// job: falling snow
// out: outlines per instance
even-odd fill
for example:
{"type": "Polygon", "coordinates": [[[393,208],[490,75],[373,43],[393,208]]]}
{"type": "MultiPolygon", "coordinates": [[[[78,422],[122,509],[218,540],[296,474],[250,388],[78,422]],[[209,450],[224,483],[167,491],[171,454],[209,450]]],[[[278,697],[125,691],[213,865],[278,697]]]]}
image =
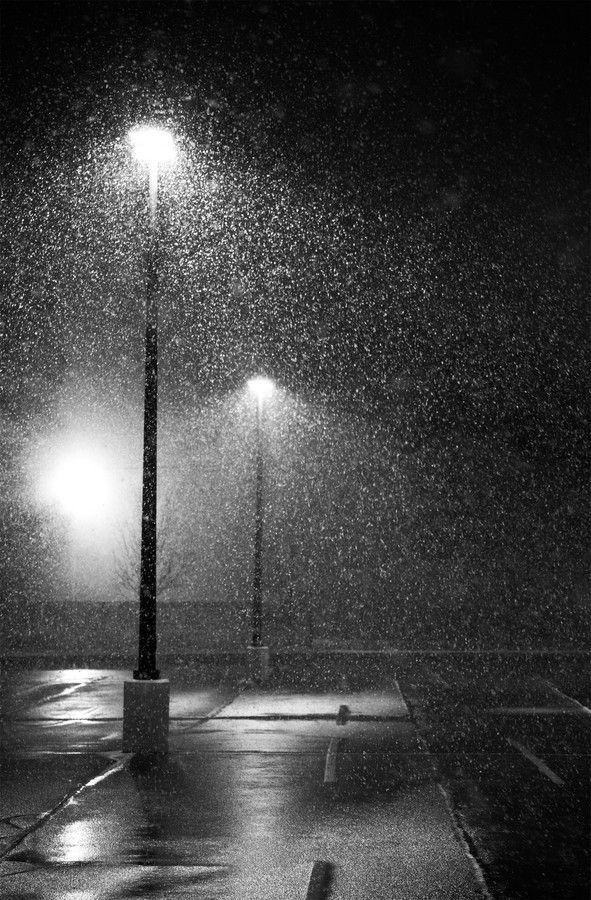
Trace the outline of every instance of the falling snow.
{"type": "Polygon", "coordinates": [[[588,194],[581,8],[526,7],[523,22],[512,5],[460,4],[180,4],[160,5],[156,23],[146,24],[138,4],[85,4],[78,20],[65,5],[39,5],[36,21],[24,29],[15,3],[4,10],[4,180],[2,478],[3,646],[27,651],[50,645],[57,626],[72,650],[85,646],[84,628],[71,603],[90,600],[106,644],[121,651],[133,630],[141,475],[146,209],[146,177],[131,157],[126,133],[139,120],[156,116],[174,131],[180,158],[161,176],[159,485],[163,647],[243,646],[248,627],[254,485],[254,410],[244,386],[252,374],[264,370],[280,387],[265,412],[265,621],[271,639],[284,646],[571,646],[587,640],[589,631],[585,198],[588,194]],[[98,468],[80,469],[94,483],[82,517],[70,492],[64,504],[55,479],[76,446],[91,446],[98,468]],[[88,508],[102,483],[95,516],[88,508]]]}

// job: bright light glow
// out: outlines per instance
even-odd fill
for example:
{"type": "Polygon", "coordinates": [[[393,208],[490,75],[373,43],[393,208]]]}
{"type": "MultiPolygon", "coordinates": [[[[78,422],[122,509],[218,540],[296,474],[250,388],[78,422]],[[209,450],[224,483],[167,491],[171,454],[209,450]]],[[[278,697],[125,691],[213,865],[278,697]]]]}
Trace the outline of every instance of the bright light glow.
{"type": "MultiPolygon", "coordinates": [[[[94,818],[79,818],[58,828],[55,843],[52,848],[54,854],[53,859],[58,864],[92,863],[105,858],[109,832],[116,823],[112,821],[112,826],[108,826],[108,821],[114,816],[106,816],[105,829],[98,829],[94,818]],[[95,831],[100,832],[95,835],[95,831]]],[[[73,897],[77,900],[90,900],[91,896],[97,897],[95,891],[92,895],[84,892],[62,893],[63,897],[69,900],[73,897]]],[[[75,806],[81,801],[75,796],[70,799],[68,806],[75,806]]]]}
{"type": "Polygon", "coordinates": [[[248,386],[249,390],[257,399],[259,403],[261,403],[273,395],[275,388],[273,381],[265,377],[258,376],[248,380],[248,386]]]}
{"type": "Polygon", "coordinates": [[[129,133],[129,138],[135,158],[140,162],[150,165],[166,163],[173,163],[176,159],[177,153],[174,139],[170,132],[162,128],[147,126],[133,128],[129,133]]]}
{"type": "Polygon", "coordinates": [[[40,499],[46,503],[55,504],[67,517],[79,522],[96,522],[107,517],[114,500],[114,492],[112,478],[104,460],[91,447],[75,446],[64,450],[53,459],[51,467],[42,480],[40,486],[40,499]]]}

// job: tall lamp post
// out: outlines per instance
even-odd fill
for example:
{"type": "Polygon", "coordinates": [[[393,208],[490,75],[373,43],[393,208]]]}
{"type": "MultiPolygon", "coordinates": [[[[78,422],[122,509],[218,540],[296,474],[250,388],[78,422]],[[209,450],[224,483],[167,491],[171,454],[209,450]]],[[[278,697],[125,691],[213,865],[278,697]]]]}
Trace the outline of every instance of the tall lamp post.
{"type": "Polygon", "coordinates": [[[252,643],[249,648],[249,670],[251,677],[258,681],[265,681],[268,675],[269,649],[262,642],[262,565],[264,465],[263,448],[263,414],[265,400],[271,397],[275,389],[272,381],[265,377],[259,376],[249,380],[248,385],[249,390],[256,400],[257,406],[256,429],[256,461],[255,506],[254,557],[252,592],[252,643]]]}
{"type": "Polygon", "coordinates": [[[169,682],[160,679],[156,663],[157,539],[157,417],[158,395],[158,276],[159,254],[158,179],[160,166],[173,164],[177,156],[173,136],[161,127],[143,126],[132,129],[128,136],[135,159],[148,170],[149,228],[146,245],[146,303],[145,358],[141,547],[140,556],[139,637],[138,667],[133,674],[134,681],[125,683],[123,741],[124,749],[140,751],[166,749],[168,730],[169,682]]]}

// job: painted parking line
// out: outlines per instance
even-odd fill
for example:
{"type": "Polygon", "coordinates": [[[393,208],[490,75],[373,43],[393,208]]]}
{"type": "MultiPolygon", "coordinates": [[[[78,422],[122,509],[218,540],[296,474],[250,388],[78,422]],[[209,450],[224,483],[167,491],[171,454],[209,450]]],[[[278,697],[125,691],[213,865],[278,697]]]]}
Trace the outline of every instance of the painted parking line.
{"type": "Polygon", "coordinates": [[[424,675],[431,684],[448,689],[450,688],[449,683],[444,679],[434,670],[429,667],[423,663],[420,668],[424,675]]]}
{"type": "Polygon", "coordinates": [[[548,680],[541,678],[540,682],[558,696],[568,701],[575,708],[587,715],[591,715],[591,710],[574,698],[560,690],[558,687],[548,680]]]}
{"type": "Polygon", "coordinates": [[[536,766],[540,772],[544,774],[550,780],[555,784],[560,785],[564,785],[564,781],[549,768],[543,760],[536,756],[521,743],[511,738],[506,738],[508,744],[518,750],[522,755],[536,766]]]}
{"type": "Polygon", "coordinates": [[[324,861],[317,861],[313,864],[306,896],[306,900],[327,900],[331,886],[334,868],[331,862],[324,861]]]}
{"type": "Polygon", "coordinates": [[[334,738],[330,740],[327,752],[324,773],[324,784],[335,783],[337,779],[336,773],[338,748],[340,743],[340,739],[334,738]]]}

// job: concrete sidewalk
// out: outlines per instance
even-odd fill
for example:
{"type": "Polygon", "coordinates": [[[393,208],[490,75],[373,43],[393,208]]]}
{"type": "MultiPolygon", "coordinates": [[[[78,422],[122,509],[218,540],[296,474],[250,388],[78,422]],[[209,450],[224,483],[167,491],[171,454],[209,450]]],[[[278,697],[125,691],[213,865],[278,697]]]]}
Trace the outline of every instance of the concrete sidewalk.
{"type": "Polygon", "coordinates": [[[391,802],[347,802],[322,789],[320,757],[282,752],[269,758],[267,754],[182,754],[139,770],[129,763],[123,768],[113,767],[101,782],[83,790],[15,849],[0,867],[0,875],[14,898],[46,900],[112,900],[153,897],[229,898],[233,900],[305,900],[313,863],[327,860],[335,870],[330,900],[383,900],[388,897],[410,900],[482,900],[483,895],[469,861],[453,832],[446,808],[436,786],[427,782],[403,790],[391,802]]]}
{"type": "MultiPolygon", "coordinates": [[[[105,749],[100,735],[74,754],[67,746],[80,744],[79,730],[86,725],[65,715],[64,701],[76,704],[76,690],[49,697],[45,715],[55,701],[56,720],[31,715],[20,722],[22,742],[37,748],[33,753],[15,747],[4,759],[6,776],[15,764],[19,781],[36,772],[36,789],[42,809],[35,818],[33,808],[23,830],[7,842],[0,867],[1,886],[13,900],[109,900],[182,897],[252,900],[305,900],[313,864],[325,861],[334,873],[330,900],[380,900],[384,898],[476,900],[485,896],[473,863],[457,836],[428,755],[423,752],[399,689],[394,684],[388,691],[291,694],[257,690],[223,698],[186,688],[173,707],[184,714],[171,721],[170,754],[147,761],[105,749]],[[49,753],[39,744],[39,732],[61,732],[59,744],[49,753]],[[337,755],[334,782],[325,783],[328,751],[337,755]],[[339,726],[336,716],[344,704],[352,716],[339,726]]],[[[113,697],[104,680],[95,679],[95,687],[112,712],[113,697]]],[[[87,713],[92,686],[87,678],[79,707],[87,713]]],[[[7,804],[19,801],[18,784],[7,804]]]]}
{"type": "Polygon", "coordinates": [[[280,719],[284,718],[337,719],[341,707],[346,706],[349,718],[382,720],[402,718],[410,714],[397,684],[390,691],[359,691],[290,693],[250,691],[241,694],[219,712],[217,718],[235,718],[239,719],[258,718],[280,719]]]}

